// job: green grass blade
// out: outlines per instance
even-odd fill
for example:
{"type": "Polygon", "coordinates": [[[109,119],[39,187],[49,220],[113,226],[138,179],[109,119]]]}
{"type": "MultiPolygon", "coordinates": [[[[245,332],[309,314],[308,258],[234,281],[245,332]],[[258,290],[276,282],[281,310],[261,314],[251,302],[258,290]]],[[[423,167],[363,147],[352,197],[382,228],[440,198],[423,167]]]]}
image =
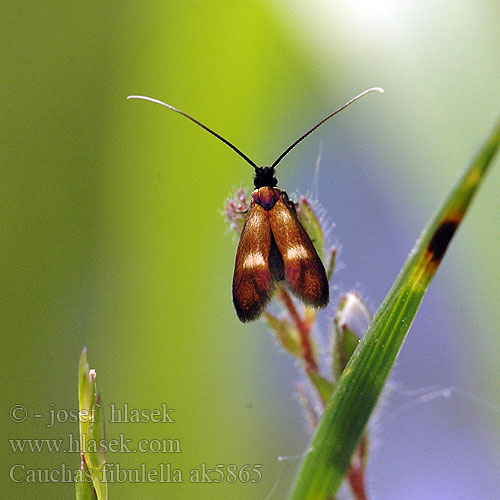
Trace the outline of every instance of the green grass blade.
{"type": "Polygon", "coordinates": [[[431,220],[416,243],[405,264],[370,325],[365,336],[351,358],[326,408],[314,435],[308,452],[299,471],[291,496],[291,500],[327,500],[333,498],[349,466],[352,455],[367,423],[415,316],[427,288],[439,265],[450,242],[487,170],[498,148],[500,141],[500,120],[476,157],[459,180],[442,206],[431,220]]]}
{"type": "Polygon", "coordinates": [[[84,346],[80,357],[78,381],[79,415],[80,447],[82,458],[82,462],[76,478],[76,499],[96,498],[100,500],[107,500],[108,496],[107,489],[107,483],[104,479],[104,468],[106,460],[105,452],[101,450],[100,444],[105,442],[103,413],[100,395],[97,390],[95,369],[90,371],[87,354],[87,350],[84,346]],[[92,483],[87,481],[91,477],[92,483]]]}

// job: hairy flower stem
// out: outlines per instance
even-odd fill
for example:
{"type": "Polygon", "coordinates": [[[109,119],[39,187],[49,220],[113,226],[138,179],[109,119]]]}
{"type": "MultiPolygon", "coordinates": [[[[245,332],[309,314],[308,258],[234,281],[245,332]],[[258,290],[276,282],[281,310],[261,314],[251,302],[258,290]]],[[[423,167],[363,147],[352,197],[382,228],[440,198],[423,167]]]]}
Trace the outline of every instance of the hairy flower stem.
{"type": "Polygon", "coordinates": [[[301,337],[301,345],[302,357],[305,364],[307,372],[311,371],[315,373],[318,372],[318,367],[313,352],[310,340],[310,331],[311,325],[302,318],[299,314],[288,292],[282,287],[279,288],[280,299],[286,307],[301,337]]]}
{"type": "MultiPolygon", "coordinates": [[[[288,292],[285,288],[280,286],[278,298],[285,306],[300,335],[301,341],[301,352],[302,360],[305,366],[305,371],[310,378],[312,374],[318,373],[318,366],[314,355],[310,338],[310,330],[312,325],[300,315],[288,292]]],[[[346,477],[355,500],[368,500],[365,489],[365,465],[366,447],[367,441],[365,435],[361,440],[350,466],[346,477]]],[[[327,404],[320,396],[321,403],[323,407],[327,404]]]]}
{"type": "Polygon", "coordinates": [[[367,497],[365,489],[365,458],[367,439],[366,441],[366,436],[363,436],[360,442],[351,462],[347,476],[352,492],[356,500],[367,500],[367,497]]]}

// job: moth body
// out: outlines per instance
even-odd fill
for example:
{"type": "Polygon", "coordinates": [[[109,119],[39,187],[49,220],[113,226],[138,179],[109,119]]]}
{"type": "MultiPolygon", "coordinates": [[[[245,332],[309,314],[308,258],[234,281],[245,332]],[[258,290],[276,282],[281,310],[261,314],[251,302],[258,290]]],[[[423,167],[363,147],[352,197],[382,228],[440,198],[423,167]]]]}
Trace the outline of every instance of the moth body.
{"type": "MultiPolygon", "coordinates": [[[[306,304],[316,307],[326,307],[329,299],[329,287],[324,267],[309,237],[297,215],[294,203],[290,201],[285,191],[271,185],[258,187],[252,193],[251,201],[237,250],[233,280],[233,302],[239,319],[243,322],[251,321],[259,317],[272,296],[277,282],[284,281],[289,290],[306,304]]],[[[260,186],[261,179],[257,170],[255,185],[260,186]]]]}

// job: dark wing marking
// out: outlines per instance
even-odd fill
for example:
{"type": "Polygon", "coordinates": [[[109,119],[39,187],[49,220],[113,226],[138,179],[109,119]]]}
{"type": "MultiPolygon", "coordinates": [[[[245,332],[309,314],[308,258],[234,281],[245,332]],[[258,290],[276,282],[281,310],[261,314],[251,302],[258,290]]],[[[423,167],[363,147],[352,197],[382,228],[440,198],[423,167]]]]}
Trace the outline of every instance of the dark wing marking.
{"type": "Polygon", "coordinates": [[[278,251],[273,251],[273,243],[269,221],[268,212],[258,204],[253,202],[247,215],[237,250],[233,282],[233,302],[239,319],[243,322],[252,321],[259,316],[270,299],[274,290],[275,272],[270,268],[275,266],[275,255],[278,251]]]}
{"type": "Polygon", "coordinates": [[[298,218],[294,208],[290,202],[284,200],[282,195],[276,204],[269,212],[269,220],[272,233],[284,264],[284,279],[291,291],[305,303],[317,307],[326,307],[329,300],[329,286],[324,267],[307,233],[298,218]]]}

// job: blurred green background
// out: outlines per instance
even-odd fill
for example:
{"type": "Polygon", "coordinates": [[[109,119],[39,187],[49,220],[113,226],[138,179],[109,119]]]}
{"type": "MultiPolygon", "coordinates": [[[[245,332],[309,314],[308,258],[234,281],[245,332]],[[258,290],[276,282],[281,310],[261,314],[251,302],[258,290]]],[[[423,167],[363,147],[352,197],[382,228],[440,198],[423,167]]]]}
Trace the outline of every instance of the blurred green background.
{"type": "MultiPolygon", "coordinates": [[[[322,143],[319,198],[336,224],[332,239],[343,246],[334,303],[340,293],[356,287],[376,309],[428,218],[451,187],[460,169],[471,157],[500,111],[500,8],[497,1],[398,2],[394,1],[173,1],[165,2],[3,2],[0,8],[2,70],[1,81],[2,359],[4,387],[2,418],[3,498],[73,498],[73,484],[49,481],[16,483],[8,478],[12,465],[45,470],[78,467],[79,455],[60,452],[13,452],[8,438],[65,439],[77,432],[77,424],[68,422],[47,427],[50,410],[77,408],[77,366],[81,348],[86,345],[105,402],[142,409],[175,408],[175,424],[109,423],[108,437],[180,439],[182,454],[109,453],[108,460],[126,469],[170,463],[184,472],[183,484],[111,484],[109,498],[230,499],[265,499],[274,486],[273,499],[285,498],[300,459],[278,462],[278,456],[296,456],[305,452],[310,435],[294,392],[299,373],[260,323],[241,325],[232,309],[231,284],[235,245],[219,212],[235,186],[251,187],[252,170],[229,149],[186,120],[154,104],[124,99],[134,92],[162,99],[191,114],[229,139],[260,164],[266,164],[316,121],[365,88],[380,84],[387,93],[368,96],[316,132],[279,166],[280,187],[290,192],[311,190],[315,158],[322,143]],[[192,484],[188,472],[196,466],[262,464],[263,479],[255,484],[192,484]],[[8,410],[19,403],[29,411],[25,423],[13,423],[8,410]]],[[[369,468],[369,488],[377,498],[445,498],[498,499],[500,488],[500,415],[499,200],[500,170],[497,160],[426,297],[394,374],[394,385],[373,428],[376,437],[369,468]]]]}

